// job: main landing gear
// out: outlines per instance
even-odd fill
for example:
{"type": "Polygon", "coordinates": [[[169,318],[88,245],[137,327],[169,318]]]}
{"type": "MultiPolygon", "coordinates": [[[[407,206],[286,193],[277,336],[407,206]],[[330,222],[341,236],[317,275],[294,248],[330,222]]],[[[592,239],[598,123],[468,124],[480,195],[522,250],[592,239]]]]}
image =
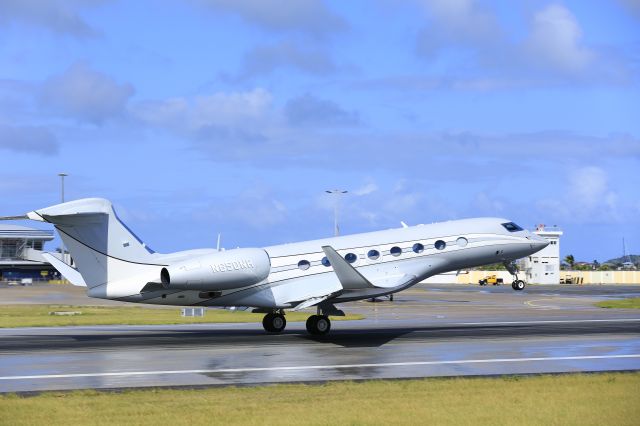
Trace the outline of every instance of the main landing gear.
{"type": "MultiPolygon", "coordinates": [[[[306,329],[311,335],[320,336],[325,335],[331,330],[331,323],[328,314],[333,315],[344,316],[344,312],[336,309],[333,305],[329,305],[330,308],[324,310],[319,306],[317,314],[309,317],[306,322],[306,329]]],[[[283,310],[278,310],[276,311],[267,313],[264,317],[262,323],[265,330],[270,333],[280,333],[286,328],[286,321],[283,310]]]]}
{"type": "Polygon", "coordinates": [[[313,335],[323,335],[327,334],[330,330],[331,326],[331,322],[328,316],[324,315],[312,315],[307,319],[306,324],[306,328],[309,333],[313,335]]]}
{"type": "Polygon", "coordinates": [[[286,325],[286,320],[284,314],[281,312],[277,312],[275,313],[269,313],[265,315],[262,322],[264,327],[265,331],[273,333],[280,333],[285,329],[286,325]]]}

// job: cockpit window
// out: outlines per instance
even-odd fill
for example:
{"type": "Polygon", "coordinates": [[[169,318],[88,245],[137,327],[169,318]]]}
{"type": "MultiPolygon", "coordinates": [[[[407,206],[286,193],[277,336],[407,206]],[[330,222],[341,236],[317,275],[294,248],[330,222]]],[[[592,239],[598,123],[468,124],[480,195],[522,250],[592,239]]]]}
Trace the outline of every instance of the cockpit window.
{"type": "Polygon", "coordinates": [[[507,222],[509,223],[503,223],[502,226],[510,232],[524,231],[523,230],[523,228],[512,222],[507,222]]]}

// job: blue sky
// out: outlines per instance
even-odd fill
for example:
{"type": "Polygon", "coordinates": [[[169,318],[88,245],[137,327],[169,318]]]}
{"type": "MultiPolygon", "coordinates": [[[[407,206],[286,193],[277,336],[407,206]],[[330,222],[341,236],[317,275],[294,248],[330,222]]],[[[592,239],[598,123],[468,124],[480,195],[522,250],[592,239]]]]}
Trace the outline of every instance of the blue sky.
{"type": "Polygon", "coordinates": [[[211,0],[121,1],[93,0],[3,0],[0,4],[0,170],[1,214],[17,214],[56,203],[59,199],[59,171],[67,172],[66,199],[98,196],[111,199],[125,221],[154,249],[164,252],[215,245],[217,232],[222,232],[224,247],[261,246],[332,235],[334,202],[324,191],[333,187],[350,190],[341,200],[341,230],[350,233],[396,227],[401,220],[411,224],[478,216],[505,216],[530,229],[539,223],[563,227],[562,255],[573,254],[578,260],[604,260],[621,255],[623,236],[630,251],[640,254],[640,2],[636,0],[598,1],[486,1],[460,0],[388,1],[288,1],[211,0]]]}

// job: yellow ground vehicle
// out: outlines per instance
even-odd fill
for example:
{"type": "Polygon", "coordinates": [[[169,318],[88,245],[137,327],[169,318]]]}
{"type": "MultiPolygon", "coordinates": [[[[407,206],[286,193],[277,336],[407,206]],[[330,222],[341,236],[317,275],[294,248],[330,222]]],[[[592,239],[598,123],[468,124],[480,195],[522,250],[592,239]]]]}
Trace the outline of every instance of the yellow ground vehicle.
{"type": "Polygon", "coordinates": [[[490,275],[478,281],[480,286],[491,284],[494,285],[500,285],[504,283],[503,279],[498,277],[494,274],[495,275],[490,275]]]}

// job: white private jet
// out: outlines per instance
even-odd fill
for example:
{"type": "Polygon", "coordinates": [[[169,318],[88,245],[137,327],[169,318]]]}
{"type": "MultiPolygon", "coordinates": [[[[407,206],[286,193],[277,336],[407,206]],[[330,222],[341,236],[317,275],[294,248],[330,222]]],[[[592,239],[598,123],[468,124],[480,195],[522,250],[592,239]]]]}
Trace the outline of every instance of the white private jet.
{"type": "Polygon", "coordinates": [[[276,333],[283,331],[286,325],[285,310],[298,310],[315,306],[318,313],[309,317],[306,324],[308,332],[318,336],[328,333],[332,325],[328,317],[345,315],[334,304],[389,295],[404,290],[433,275],[502,261],[516,278],[511,287],[521,291],[526,284],[517,278],[514,260],[533,254],[548,245],[548,241],[505,219],[495,218],[477,218],[399,228],[260,248],[240,248],[223,251],[215,249],[198,249],[165,254],[156,253],[138,238],[117,216],[110,202],[104,199],[89,198],[64,203],[30,212],[23,216],[6,217],[1,219],[30,219],[53,224],[70,252],[76,267],[67,264],[51,253],[44,253],[44,257],[74,285],[86,286],[88,295],[92,297],[139,303],[186,306],[253,307],[253,312],[264,313],[263,326],[266,331],[276,333]]]}

